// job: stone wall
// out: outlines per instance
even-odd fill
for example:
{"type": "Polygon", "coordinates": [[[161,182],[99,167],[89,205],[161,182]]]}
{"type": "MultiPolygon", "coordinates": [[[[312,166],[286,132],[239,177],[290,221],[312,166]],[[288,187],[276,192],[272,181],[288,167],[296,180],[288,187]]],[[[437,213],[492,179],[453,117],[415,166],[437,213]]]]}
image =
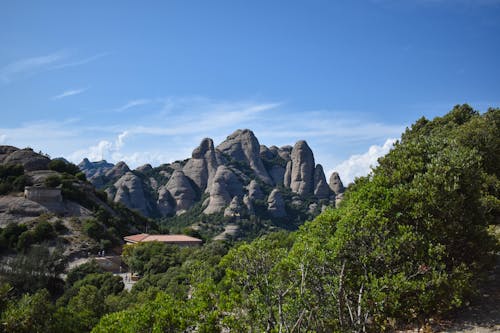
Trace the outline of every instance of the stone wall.
{"type": "Polygon", "coordinates": [[[52,188],[33,186],[25,186],[24,196],[25,198],[39,203],[61,203],[62,201],[61,188],[52,188]]]}

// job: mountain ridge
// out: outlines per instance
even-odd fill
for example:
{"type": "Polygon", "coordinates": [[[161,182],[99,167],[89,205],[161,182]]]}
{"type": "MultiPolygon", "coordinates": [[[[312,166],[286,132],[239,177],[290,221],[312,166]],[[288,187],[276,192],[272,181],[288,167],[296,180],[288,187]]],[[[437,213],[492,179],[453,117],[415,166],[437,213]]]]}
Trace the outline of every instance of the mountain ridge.
{"type": "Polygon", "coordinates": [[[204,138],[188,159],[153,167],[148,164],[132,170],[122,161],[114,165],[105,161],[91,162],[85,158],[78,166],[86,175],[88,180],[98,188],[104,189],[112,201],[120,202],[148,217],[166,217],[184,214],[202,199],[203,214],[208,215],[224,212],[231,205],[232,215],[253,214],[256,201],[263,200],[270,217],[288,217],[284,204],[277,203],[280,209],[276,210],[276,203],[274,199],[282,197],[279,193],[287,190],[294,196],[290,204],[298,206],[308,201],[322,208],[335,205],[345,190],[338,174],[332,174],[328,184],[321,164],[316,164],[313,152],[305,140],[299,140],[293,147],[288,145],[282,147],[261,145],[252,131],[248,129],[237,129],[216,147],[211,138],[204,138]],[[263,194],[256,197],[249,192],[263,194]]]}

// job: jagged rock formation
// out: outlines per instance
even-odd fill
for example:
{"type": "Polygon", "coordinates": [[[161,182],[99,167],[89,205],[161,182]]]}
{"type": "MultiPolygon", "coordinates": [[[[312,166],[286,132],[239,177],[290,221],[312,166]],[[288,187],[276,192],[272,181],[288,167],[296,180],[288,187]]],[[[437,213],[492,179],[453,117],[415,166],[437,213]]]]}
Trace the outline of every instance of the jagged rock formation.
{"type": "Polygon", "coordinates": [[[182,171],[176,170],[172,175],[165,188],[170,194],[175,201],[175,210],[177,215],[184,212],[190,208],[196,200],[197,194],[194,188],[193,188],[189,179],[182,171]]]}
{"type": "Polygon", "coordinates": [[[184,174],[188,177],[193,180],[200,190],[202,192],[206,190],[208,184],[210,184],[217,170],[219,164],[217,160],[216,153],[212,139],[204,138],[201,143],[192,153],[192,157],[186,164],[183,169],[184,174]]]}
{"type": "Polygon", "coordinates": [[[221,152],[240,162],[246,163],[263,182],[269,184],[273,184],[272,180],[265,169],[260,156],[260,144],[252,131],[246,129],[244,130],[238,130],[226,138],[227,139],[216,147],[221,152]]]}
{"type": "Polygon", "coordinates": [[[100,176],[104,176],[106,172],[112,169],[114,165],[110,163],[109,163],[105,160],[103,160],[95,162],[91,162],[86,158],[83,159],[83,160],[78,166],[85,174],[88,180],[92,181],[93,178],[100,176]]]}
{"type": "Polygon", "coordinates": [[[128,172],[124,175],[113,185],[115,193],[111,189],[107,191],[108,196],[112,197],[114,202],[121,202],[126,206],[130,208],[138,211],[145,216],[148,216],[152,210],[147,201],[143,185],[141,179],[131,172],[128,172]]]}
{"type": "Polygon", "coordinates": [[[120,161],[104,174],[109,179],[117,179],[121,177],[127,173],[131,171],[125,162],[120,161]]]}
{"type": "Polygon", "coordinates": [[[327,199],[330,197],[331,193],[330,189],[327,183],[323,168],[321,164],[317,164],[315,169],[314,172],[314,195],[319,199],[327,199]]]}
{"type": "Polygon", "coordinates": [[[345,189],[338,173],[334,171],[330,177],[329,184],[330,189],[336,194],[338,194],[343,193],[345,189]]]}
{"type": "MultiPolygon", "coordinates": [[[[201,196],[206,197],[201,205],[204,214],[223,212],[228,216],[233,216],[238,209],[246,214],[262,214],[268,204],[265,200],[271,198],[271,210],[275,216],[283,216],[285,204],[281,205],[280,199],[298,210],[313,212],[303,204],[311,200],[320,206],[327,204],[333,205],[337,192],[333,193],[328,184],[322,166],[315,164],[313,153],[305,141],[298,141],[293,147],[288,145],[280,147],[260,145],[253,132],[249,130],[237,130],[215,148],[212,139],[204,138],[198,147],[194,149],[190,159],[162,165],[154,168],[147,164],[135,169],[132,173],[139,176],[143,191],[151,194],[144,197],[150,217],[153,211],[160,216],[169,216],[187,211],[199,202],[201,196]],[[272,189],[281,185],[283,192],[276,192],[270,197],[272,189]]],[[[80,165],[96,187],[106,188],[113,200],[117,191],[113,185],[125,174],[131,172],[127,165],[121,162],[113,166],[103,161],[94,163],[84,160],[80,165]],[[96,170],[99,162],[105,171],[96,170]]],[[[336,183],[340,181],[337,174],[336,183]]]]}
{"type": "Polygon", "coordinates": [[[135,171],[142,172],[140,173],[145,173],[152,170],[154,168],[150,165],[152,164],[147,163],[149,164],[145,164],[136,168],[135,171]]]}
{"type": "Polygon", "coordinates": [[[241,196],[243,193],[243,186],[236,174],[227,167],[223,165],[218,167],[217,171],[209,188],[210,197],[208,205],[204,212],[206,214],[210,214],[219,212],[228,205],[234,196],[241,196]]]}
{"type": "Polygon", "coordinates": [[[305,141],[302,140],[297,142],[293,148],[291,155],[290,187],[291,191],[302,195],[312,194],[314,189],[314,174],[315,164],[313,154],[311,150],[305,141]]]}
{"type": "Polygon", "coordinates": [[[273,217],[279,218],[284,217],[286,216],[285,203],[280,191],[278,189],[274,189],[270,194],[267,201],[269,214],[270,213],[273,217]]]}
{"type": "Polygon", "coordinates": [[[170,193],[166,186],[162,186],[158,191],[158,195],[157,206],[159,211],[162,216],[167,216],[171,215],[175,213],[176,203],[176,202],[170,193]]]}

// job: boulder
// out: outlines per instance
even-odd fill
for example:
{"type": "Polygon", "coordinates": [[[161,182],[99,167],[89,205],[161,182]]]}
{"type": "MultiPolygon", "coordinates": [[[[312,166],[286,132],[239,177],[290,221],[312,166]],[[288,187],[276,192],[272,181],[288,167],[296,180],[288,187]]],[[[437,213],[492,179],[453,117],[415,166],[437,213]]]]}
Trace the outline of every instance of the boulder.
{"type": "MultiPolygon", "coordinates": [[[[151,210],[151,208],[146,199],[143,184],[141,179],[131,172],[126,172],[114,185],[116,192],[114,196],[114,202],[121,202],[126,206],[130,208],[138,211],[144,215],[144,216],[148,216],[151,210]]],[[[113,194],[107,192],[109,194],[113,194]]]]}
{"type": "Polygon", "coordinates": [[[165,188],[171,195],[175,202],[175,208],[176,214],[182,213],[189,209],[194,203],[197,197],[197,194],[195,190],[192,186],[189,178],[185,176],[182,171],[176,170],[178,171],[174,171],[171,177],[165,186],[165,188]]]}
{"type": "Polygon", "coordinates": [[[248,195],[244,195],[243,199],[243,203],[246,207],[247,210],[249,214],[254,214],[254,209],[253,202],[248,195]]]}
{"type": "Polygon", "coordinates": [[[270,150],[267,146],[263,145],[260,145],[260,155],[261,159],[271,160],[275,158],[277,155],[277,154],[270,150]]]}
{"type": "Polygon", "coordinates": [[[162,186],[158,191],[158,196],[157,205],[158,209],[162,216],[167,216],[171,215],[175,213],[176,202],[170,193],[166,186],[162,186]]]}
{"type": "Polygon", "coordinates": [[[225,217],[229,217],[240,216],[243,210],[243,206],[239,197],[238,196],[234,196],[229,205],[224,211],[224,215],[225,217]]]}
{"type": "Polygon", "coordinates": [[[12,146],[5,145],[1,145],[0,148],[0,164],[3,163],[4,159],[8,157],[7,156],[16,151],[20,149],[17,148],[12,146]]]}
{"type": "Polygon", "coordinates": [[[328,186],[324,172],[321,164],[317,164],[314,173],[314,195],[319,199],[327,199],[330,197],[331,193],[330,187],[328,186]]]}
{"type": "Polygon", "coordinates": [[[154,168],[150,165],[152,164],[145,164],[143,165],[138,167],[134,170],[142,173],[144,173],[152,170],[154,168]]]}
{"type": "Polygon", "coordinates": [[[273,184],[272,180],[265,169],[260,156],[260,144],[252,131],[247,129],[243,130],[238,130],[229,136],[221,144],[217,146],[217,150],[229,156],[233,159],[240,162],[246,163],[263,182],[267,184],[273,184]]]}
{"type": "Polygon", "coordinates": [[[127,173],[131,171],[125,162],[121,161],[120,161],[109,170],[105,172],[105,177],[112,180],[117,179],[121,177],[127,173]]]}
{"type": "Polygon", "coordinates": [[[314,176],[315,164],[313,154],[306,141],[301,140],[297,142],[293,148],[291,155],[291,161],[290,188],[295,194],[304,195],[313,194],[314,188],[314,176]]]}
{"type": "Polygon", "coordinates": [[[270,214],[274,217],[278,218],[286,216],[285,203],[280,191],[278,189],[274,189],[270,194],[267,201],[268,205],[268,210],[270,214]]]}
{"type": "Polygon", "coordinates": [[[188,177],[193,180],[200,190],[202,192],[206,190],[207,186],[212,180],[217,170],[218,164],[213,142],[212,139],[206,138],[202,140],[199,146],[193,150],[191,159],[189,159],[183,169],[184,174],[188,177]]]}
{"type": "Polygon", "coordinates": [[[25,149],[15,150],[5,157],[2,164],[8,165],[12,165],[19,164],[23,165],[24,169],[27,171],[43,170],[47,170],[50,159],[47,157],[38,153],[36,153],[31,149],[27,148],[25,149]]]}
{"type": "Polygon", "coordinates": [[[341,180],[338,173],[334,171],[330,177],[329,184],[330,189],[336,194],[344,193],[345,189],[341,180]]]}
{"type": "Polygon", "coordinates": [[[232,170],[225,166],[219,166],[210,186],[207,188],[210,194],[210,200],[207,207],[204,211],[205,214],[211,214],[219,212],[228,205],[234,196],[243,196],[243,186],[238,178],[232,170]]]}
{"type": "Polygon", "coordinates": [[[254,200],[262,200],[264,199],[264,195],[257,181],[253,180],[252,180],[247,187],[248,191],[248,195],[249,199],[254,200]]]}

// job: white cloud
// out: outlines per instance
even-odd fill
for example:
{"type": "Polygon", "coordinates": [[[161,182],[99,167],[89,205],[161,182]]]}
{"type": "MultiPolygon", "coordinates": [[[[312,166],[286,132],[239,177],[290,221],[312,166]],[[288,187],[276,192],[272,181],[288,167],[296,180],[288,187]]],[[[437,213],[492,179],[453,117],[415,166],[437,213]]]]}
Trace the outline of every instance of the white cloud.
{"type": "Polygon", "coordinates": [[[148,99],[139,99],[135,100],[132,100],[121,106],[113,110],[117,112],[122,112],[134,107],[144,105],[151,103],[152,103],[152,100],[148,99]]]}
{"type": "Polygon", "coordinates": [[[2,144],[6,142],[7,136],[5,134],[1,134],[3,135],[0,135],[0,144],[2,144]]]}
{"type": "Polygon", "coordinates": [[[5,83],[10,82],[12,78],[16,75],[28,73],[32,72],[37,71],[47,66],[58,62],[62,60],[67,56],[64,52],[60,51],[47,55],[41,56],[22,59],[18,60],[7,65],[0,69],[0,79],[5,83]]]}
{"type": "Polygon", "coordinates": [[[69,52],[64,50],[56,52],[46,55],[21,59],[8,64],[0,69],[0,81],[5,84],[10,82],[17,76],[28,75],[46,71],[56,70],[71,67],[79,66],[87,64],[108,55],[110,53],[101,53],[84,59],[74,60],[69,59],[69,52]],[[70,62],[63,62],[68,61],[70,62]]]}
{"type": "Polygon", "coordinates": [[[99,59],[108,55],[110,54],[108,52],[104,52],[86,58],[69,62],[56,65],[50,68],[52,70],[56,69],[60,69],[70,67],[74,67],[84,65],[99,59]]]}
{"type": "Polygon", "coordinates": [[[353,155],[346,160],[337,165],[334,169],[329,172],[330,175],[334,171],[338,172],[345,185],[353,181],[356,177],[365,176],[371,172],[371,168],[376,167],[378,158],[388,153],[397,139],[391,138],[386,140],[382,146],[376,145],[371,146],[365,154],[353,155]]]}
{"type": "Polygon", "coordinates": [[[87,89],[85,88],[80,89],[68,90],[62,93],[52,97],[51,99],[54,100],[58,100],[63,98],[80,94],[86,91],[87,89]]]}

